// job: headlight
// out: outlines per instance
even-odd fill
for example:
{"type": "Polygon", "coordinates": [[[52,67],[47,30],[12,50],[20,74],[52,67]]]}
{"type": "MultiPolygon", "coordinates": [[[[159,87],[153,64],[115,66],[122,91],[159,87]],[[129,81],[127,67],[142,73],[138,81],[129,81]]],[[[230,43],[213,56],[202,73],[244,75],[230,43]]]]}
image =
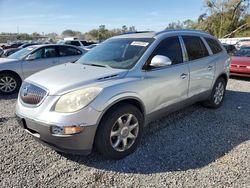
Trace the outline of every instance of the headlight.
{"type": "Polygon", "coordinates": [[[71,92],[64,95],[60,97],[60,98],[56,104],[55,109],[56,112],[65,113],[69,113],[77,111],[83,108],[89,104],[89,103],[95,99],[102,90],[102,88],[96,87],[91,87],[89,88],[83,89],[71,92]]]}

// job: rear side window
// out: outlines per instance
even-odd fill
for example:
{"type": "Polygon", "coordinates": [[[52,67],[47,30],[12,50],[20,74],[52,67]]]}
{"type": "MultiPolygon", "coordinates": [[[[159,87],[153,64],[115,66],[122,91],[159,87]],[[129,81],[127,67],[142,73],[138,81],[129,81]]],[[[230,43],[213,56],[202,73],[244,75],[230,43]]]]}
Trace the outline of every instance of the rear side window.
{"type": "Polygon", "coordinates": [[[186,48],[188,55],[190,61],[202,58],[208,56],[209,56],[208,50],[206,48],[203,42],[200,37],[192,36],[184,36],[181,38],[183,38],[186,48]]]}
{"type": "Polygon", "coordinates": [[[63,46],[59,46],[58,48],[59,50],[59,54],[61,57],[64,56],[70,56],[81,55],[82,53],[80,50],[72,47],[63,46]]]}
{"type": "MultiPolygon", "coordinates": [[[[205,38],[205,39],[213,53],[214,54],[220,53],[222,50],[221,46],[219,44],[216,40],[209,38],[205,38]]],[[[230,48],[230,46],[227,47],[230,48]]]]}
{"type": "Polygon", "coordinates": [[[159,46],[156,51],[155,50],[154,56],[156,55],[160,55],[167,56],[172,62],[174,64],[182,63],[183,62],[183,58],[181,46],[178,37],[172,37],[165,39],[159,46]]]}
{"type": "Polygon", "coordinates": [[[75,46],[81,46],[79,42],[77,41],[66,41],[65,44],[67,44],[75,46]]]}

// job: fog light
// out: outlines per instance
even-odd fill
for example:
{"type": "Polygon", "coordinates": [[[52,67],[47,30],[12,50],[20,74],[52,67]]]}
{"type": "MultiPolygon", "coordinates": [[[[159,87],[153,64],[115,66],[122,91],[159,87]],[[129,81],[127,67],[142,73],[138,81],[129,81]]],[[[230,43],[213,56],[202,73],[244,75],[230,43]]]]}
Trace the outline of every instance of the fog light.
{"type": "Polygon", "coordinates": [[[64,131],[62,127],[54,126],[52,126],[51,129],[52,134],[59,135],[63,135],[64,131]]]}
{"type": "Polygon", "coordinates": [[[245,67],[248,69],[250,69],[250,66],[245,67]]]}
{"type": "Polygon", "coordinates": [[[62,127],[56,126],[52,126],[51,129],[52,134],[55,135],[70,135],[80,133],[84,128],[85,127],[77,126],[66,126],[62,127]]]}

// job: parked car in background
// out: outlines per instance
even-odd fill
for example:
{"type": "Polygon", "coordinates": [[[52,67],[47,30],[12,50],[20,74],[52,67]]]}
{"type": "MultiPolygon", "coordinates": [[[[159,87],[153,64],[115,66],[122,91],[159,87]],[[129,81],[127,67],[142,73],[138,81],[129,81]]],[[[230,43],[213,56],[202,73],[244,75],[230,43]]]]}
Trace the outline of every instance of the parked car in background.
{"type": "Polygon", "coordinates": [[[228,44],[223,44],[224,47],[229,55],[233,55],[235,52],[236,51],[237,51],[236,47],[234,45],[228,44]]]}
{"type": "Polygon", "coordinates": [[[57,44],[66,44],[75,46],[79,47],[84,48],[95,43],[91,42],[89,42],[82,40],[61,40],[57,42],[59,43],[57,44]]]}
{"type": "Polygon", "coordinates": [[[13,48],[5,49],[3,54],[1,55],[3,56],[0,56],[1,57],[7,57],[16,52],[26,47],[34,45],[38,45],[38,43],[24,43],[24,44],[20,46],[17,48],[13,48]]]}
{"type": "Polygon", "coordinates": [[[15,41],[17,42],[13,42],[9,44],[5,45],[2,46],[3,49],[16,48],[17,48],[22,45],[23,45],[23,42],[19,41],[15,41]]]}
{"type": "Polygon", "coordinates": [[[230,75],[236,76],[249,77],[250,77],[250,47],[241,47],[241,49],[235,52],[235,53],[232,58],[232,61],[230,69],[230,75]]]}
{"type": "Polygon", "coordinates": [[[21,125],[26,131],[45,144],[57,150],[68,153],[89,154],[94,146],[101,153],[107,157],[115,159],[120,159],[134,152],[138,145],[141,137],[144,125],[159,116],[193,103],[202,101],[203,105],[210,108],[219,108],[222,104],[226,90],[230,65],[230,57],[216,38],[207,33],[199,31],[183,30],[174,30],[161,32],[139,33],[122,35],[111,38],[91,50],[83,56],[74,64],[66,64],[51,68],[33,75],[25,80],[20,91],[16,108],[16,114],[21,125]]]}
{"type": "Polygon", "coordinates": [[[235,47],[239,50],[241,47],[246,46],[250,46],[250,39],[245,39],[238,41],[235,46],[237,46],[235,47]]]}
{"type": "Polygon", "coordinates": [[[0,46],[0,57],[3,55],[4,51],[0,46]]]}
{"type": "Polygon", "coordinates": [[[50,44],[46,45],[37,45],[31,46],[24,48],[17,52],[11,55],[7,58],[0,58],[0,94],[11,94],[16,93],[19,89],[23,80],[29,76],[37,72],[56,65],[63,64],[69,62],[74,62],[80,58],[85,52],[85,51],[79,48],[73,46],[65,45],[55,45],[50,44]]]}

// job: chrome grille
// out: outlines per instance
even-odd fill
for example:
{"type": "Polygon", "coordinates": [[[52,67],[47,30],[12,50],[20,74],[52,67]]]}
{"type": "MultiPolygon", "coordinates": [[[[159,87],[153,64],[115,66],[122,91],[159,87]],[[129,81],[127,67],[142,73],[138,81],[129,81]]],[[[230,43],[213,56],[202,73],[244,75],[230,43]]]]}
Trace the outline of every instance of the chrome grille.
{"type": "Polygon", "coordinates": [[[44,99],[47,94],[47,92],[46,90],[39,87],[35,85],[25,82],[24,82],[21,88],[20,93],[20,97],[23,103],[25,103],[31,105],[37,105],[44,99]]]}

